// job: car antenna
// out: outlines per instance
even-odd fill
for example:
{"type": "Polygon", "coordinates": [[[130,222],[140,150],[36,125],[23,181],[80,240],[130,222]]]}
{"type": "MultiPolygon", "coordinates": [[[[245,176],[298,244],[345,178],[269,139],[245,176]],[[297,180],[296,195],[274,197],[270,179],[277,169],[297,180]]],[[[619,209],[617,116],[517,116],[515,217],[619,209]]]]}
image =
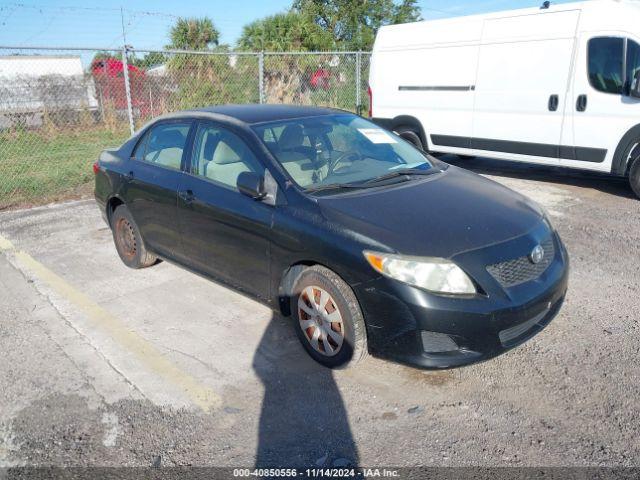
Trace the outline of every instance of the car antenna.
{"type": "Polygon", "coordinates": [[[546,1],[545,0],[540,8],[541,9],[549,9],[551,5],[551,1],[547,1],[549,0],[546,1]]]}

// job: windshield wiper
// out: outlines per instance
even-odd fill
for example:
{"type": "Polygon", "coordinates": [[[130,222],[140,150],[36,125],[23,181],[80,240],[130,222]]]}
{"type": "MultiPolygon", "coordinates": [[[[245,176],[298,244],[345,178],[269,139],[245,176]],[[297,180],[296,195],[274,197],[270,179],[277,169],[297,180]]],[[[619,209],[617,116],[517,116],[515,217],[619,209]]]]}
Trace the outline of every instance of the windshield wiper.
{"type": "Polygon", "coordinates": [[[365,189],[374,187],[389,180],[398,178],[400,182],[410,180],[412,175],[428,176],[440,172],[438,169],[421,170],[423,169],[405,168],[407,169],[397,170],[362,182],[350,183],[333,183],[310,188],[305,191],[313,193],[328,190],[351,189],[365,189]]]}
{"type": "Polygon", "coordinates": [[[320,185],[316,187],[308,188],[306,190],[307,192],[311,192],[313,193],[326,190],[349,189],[359,189],[367,187],[361,184],[337,183],[332,183],[330,184],[320,185]]]}
{"type": "Polygon", "coordinates": [[[398,177],[407,177],[407,180],[410,179],[410,176],[415,175],[426,176],[438,173],[441,171],[433,168],[426,170],[411,168],[403,169],[395,170],[386,174],[370,179],[362,183],[361,185],[369,185],[373,184],[398,177]]]}

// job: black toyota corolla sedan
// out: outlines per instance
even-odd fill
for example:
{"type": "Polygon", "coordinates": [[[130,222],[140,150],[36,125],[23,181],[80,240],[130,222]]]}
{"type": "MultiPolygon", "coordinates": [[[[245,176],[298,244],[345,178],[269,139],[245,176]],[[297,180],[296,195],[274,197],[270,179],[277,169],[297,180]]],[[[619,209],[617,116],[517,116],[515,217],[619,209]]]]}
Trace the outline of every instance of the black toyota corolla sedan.
{"type": "Polygon", "coordinates": [[[164,116],[152,121],[118,149],[104,151],[94,166],[96,200],[113,233],[117,253],[128,267],[143,268],[164,259],[239,290],[292,318],[302,344],[315,361],[332,368],[352,365],[368,353],[423,368],[453,368],[494,357],[538,334],[560,310],[567,289],[568,257],[563,244],[541,208],[527,198],[485,178],[446,164],[420,151],[397,136],[356,115],[332,109],[269,105],[218,106],[164,116]]]}

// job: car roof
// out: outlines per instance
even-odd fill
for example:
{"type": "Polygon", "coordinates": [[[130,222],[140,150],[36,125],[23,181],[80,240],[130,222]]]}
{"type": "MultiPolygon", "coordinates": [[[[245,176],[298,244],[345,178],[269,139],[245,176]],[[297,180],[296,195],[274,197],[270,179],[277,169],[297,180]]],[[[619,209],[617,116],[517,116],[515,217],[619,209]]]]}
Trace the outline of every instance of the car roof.
{"type": "MultiPolygon", "coordinates": [[[[238,105],[228,105],[212,106],[190,111],[192,112],[210,113],[214,115],[222,115],[247,124],[252,124],[297,118],[336,114],[337,113],[347,113],[340,110],[330,108],[293,105],[267,104],[242,104],[238,105]]],[[[179,112],[186,115],[191,112],[179,112]]]]}

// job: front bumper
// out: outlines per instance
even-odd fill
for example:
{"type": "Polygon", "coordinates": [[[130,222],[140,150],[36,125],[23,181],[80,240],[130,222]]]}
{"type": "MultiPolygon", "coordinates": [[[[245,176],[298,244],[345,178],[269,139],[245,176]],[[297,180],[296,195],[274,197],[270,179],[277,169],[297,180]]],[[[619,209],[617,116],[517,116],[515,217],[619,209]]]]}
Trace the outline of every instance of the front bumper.
{"type": "Polygon", "coordinates": [[[355,288],[366,319],[370,351],[373,355],[425,369],[454,368],[489,359],[501,354],[533,337],[549,324],[561,308],[567,291],[569,266],[567,253],[559,238],[554,234],[556,249],[554,260],[547,270],[537,279],[510,289],[493,290],[473,298],[448,297],[435,295],[417,288],[382,276],[355,288]]]}

